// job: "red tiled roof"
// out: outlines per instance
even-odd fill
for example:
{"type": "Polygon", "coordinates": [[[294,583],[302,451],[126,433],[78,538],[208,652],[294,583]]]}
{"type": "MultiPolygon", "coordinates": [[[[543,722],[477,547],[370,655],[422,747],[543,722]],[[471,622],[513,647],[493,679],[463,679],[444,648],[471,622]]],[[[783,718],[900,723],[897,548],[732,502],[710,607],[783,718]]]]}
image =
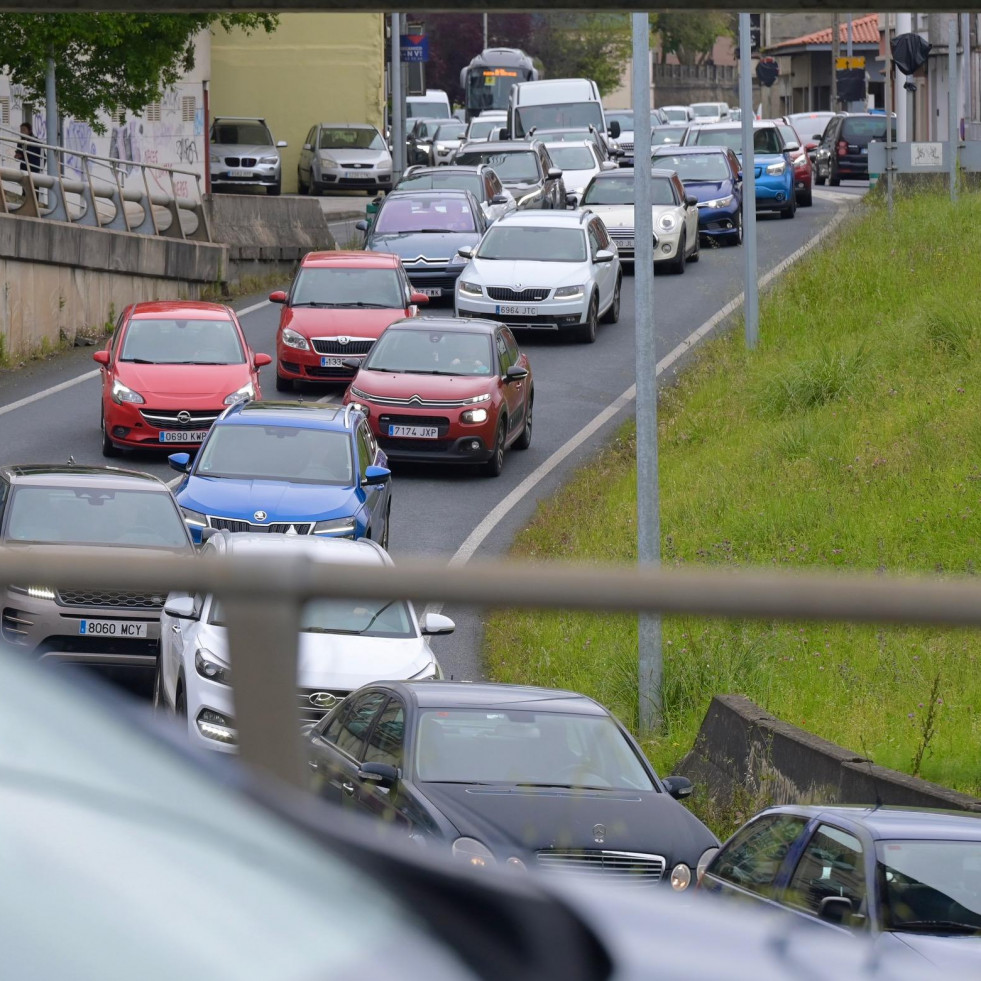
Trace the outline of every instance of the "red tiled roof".
{"type": "MultiPolygon", "coordinates": [[[[874,13],[852,19],[852,35],[854,43],[867,44],[878,44],[880,40],[878,17],[878,13],[874,13]]],[[[788,47],[796,47],[810,45],[830,45],[832,41],[832,27],[786,41],[767,49],[773,51],[788,47]]],[[[839,25],[840,43],[847,44],[847,19],[842,19],[839,25]]]]}

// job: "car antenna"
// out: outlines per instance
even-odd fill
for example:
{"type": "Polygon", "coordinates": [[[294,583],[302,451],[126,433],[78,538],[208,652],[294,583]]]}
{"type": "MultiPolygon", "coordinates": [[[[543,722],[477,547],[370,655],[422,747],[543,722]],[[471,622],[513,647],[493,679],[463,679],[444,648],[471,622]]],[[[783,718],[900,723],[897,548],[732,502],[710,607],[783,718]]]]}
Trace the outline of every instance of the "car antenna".
{"type": "Polygon", "coordinates": [[[879,783],[873,768],[873,762],[865,744],[864,735],[860,740],[862,750],[868,765],[869,772],[869,776],[875,795],[875,804],[872,810],[873,812],[881,808],[883,804],[879,788],[879,783]]]}

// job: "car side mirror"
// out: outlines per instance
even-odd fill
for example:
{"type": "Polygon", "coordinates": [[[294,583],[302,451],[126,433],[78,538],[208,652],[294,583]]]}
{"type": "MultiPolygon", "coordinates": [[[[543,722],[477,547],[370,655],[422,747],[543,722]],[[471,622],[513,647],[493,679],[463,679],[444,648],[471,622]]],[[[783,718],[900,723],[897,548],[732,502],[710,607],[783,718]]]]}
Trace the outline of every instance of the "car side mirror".
{"type": "Polygon", "coordinates": [[[608,126],[608,134],[611,138],[616,139],[621,135],[621,127],[619,121],[615,120],[608,126]]]}
{"type": "Polygon", "coordinates": [[[264,367],[272,363],[272,359],[270,355],[263,353],[256,353],[254,357],[254,367],[257,369],[264,367]]]}
{"type": "Polygon", "coordinates": [[[563,172],[560,168],[553,167],[548,170],[547,176],[551,179],[559,179],[563,176],[563,172]]]}
{"type": "Polygon", "coordinates": [[[106,366],[109,364],[110,356],[108,350],[101,350],[93,353],[93,360],[101,365],[106,366]]]}
{"type": "Polygon", "coordinates": [[[819,919],[834,924],[845,926],[849,925],[854,911],[851,900],[842,896],[827,896],[822,899],[818,913],[819,919]]]}
{"type": "Polygon", "coordinates": [[[365,219],[361,219],[356,222],[354,226],[356,230],[363,231],[367,231],[369,227],[369,223],[365,219]]]}
{"type": "Polygon", "coordinates": [[[391,789],[399,780],[399,769],[391,765],[379,762],[365,762],[359,767],[358,776],[362,781],[373,783],[383,789],[391,789]]]}
{"type": "MultiPolygon", "coordinates": [[[[497,135],[496,139],[500,141],[506,141],[508,138],[508,131],[506,127],[502,127],[497,131],[497,135]]],[[[492,139],[489,135],[488,140],[492,139]]]]}
{"type": "Polygon", "coordinates": [[[413,291],[410,296],[410,303],[414,305],[421,305],[429,303],[429,298],[427,295],[417,291],[413,291]]]}
{"type": "Polygon", "coordinates": [[[798,152],[801,148],[799,143],[794,142],[790,142],[785,144],[784,150],[787,152],[798,152]]]}
{"type": "Polygon", "coordinates": [[[814,133],[813,138],[817,143],[818,143],[822,142],[823,134],[815,134],[814,133]]]}
{"type": "Polygon", "coordinates": [[[685,202],[688,207],[697,206],[698,202],[697,196],[689,195],[685,195],[685,202]]]}
{"type": "Polygon", "coordinates": [[[423,615],[419,621],[421,633],[425,636],[443,635],[452,633],[455,629],[455,624],[453,620],[444,615],[429,612],[423,615]]]}
{"type": "Polygon", "coordinates": [[[363,363],[361,358],[348,357],[341,360],[343,366],[356,371],[360,370],[363,363]]]}
{"type": "Polygon", "coordinates": [[[362,481],[362,485],[378,485],[386,483],[391,477],[391,472],[388,468],[372,465],[365,467],[365,472],[362,481]]]}
{"type": "Polygon", "coordinates": [[[505,380],[508,382],[513,382],[522,380],[528,377],[529,373],[527,369],[519,365],[515,364],[508,367],[505,373],[505,380]]]}
{"type": "Polygon", "coordinates": [[[180,473],[185,473],[189,472],[191,464],[191,459],[190,454],[182,452],[168,455],[168,463],[170,468],[180,473]]]}
{"type": "Polygon", "coordinates": [[[613,261],[616,256],[614,252],[604,249],[600,249],[597,253],[593,260],[596,264],[603,263],[608,263],[613,261]]]}
{"type": "Polygon", "coordinates": [[[743,178],[743,173],[741,169],[737,171],[736,176],[737,181],[741,181],[743,178]]]}
{"type": "Polygon", "coordinates": [[[615,170],[619,168],[616,162],[611,160],[606,160],[601,162],[600,166],[601,170],[606,171],[615,170]]]}
{"type": "Polygon", "coordinates": [[[279,141],[276,143],[276,147],[281,149],[282,148],[286,148],[288,145],[287,141],[279,141]]]}
{"type": "Polygon", "coordinates": [[[273,303],[285,303],[287,299],[287,293],[281,289],[270,293],[268,296],[269,301],[273,303]]]}
{"type": "Polygon", "coordinates": [[[313,149],[312,145],[309,143],[305,143],[302,145],[302,149],[306,151],[309,151],[313,149]]]}
{"type": "Polygon", "coordinates": [[[458,248],[457,252],[461,256],[467,259],[472,259],[476,250],[472,247],[468,246],[465,246],[458,248]]]}
{"type": "Polygon", "coordinates": [[[168,599],[164,606],[164,612],[169,616],[176,619],[197,619],[195,612],[195,602],[193,596],[180,595],[168,599]]]}
{"type": "Polygon", "coordinates": [[[497,205],[506,205],[508,202],[508,197],[503,194],[498,194],[493,196],[490,200],[490,204],[497,205]]]}
{"type": "Polygon", "coordinates": [[[805,150],[809,152],[815,150],[819,144],[819,143],[814,140],[810,140],[805,142],[805,150]]]}
{"type": "Polygon", "coordinates": [[[674,799],[680,799],[691,796],[693,790],[693,786],[691,782],[687,777],[681,776],[669,776],[661,779],[667,793],[674,799]]]}

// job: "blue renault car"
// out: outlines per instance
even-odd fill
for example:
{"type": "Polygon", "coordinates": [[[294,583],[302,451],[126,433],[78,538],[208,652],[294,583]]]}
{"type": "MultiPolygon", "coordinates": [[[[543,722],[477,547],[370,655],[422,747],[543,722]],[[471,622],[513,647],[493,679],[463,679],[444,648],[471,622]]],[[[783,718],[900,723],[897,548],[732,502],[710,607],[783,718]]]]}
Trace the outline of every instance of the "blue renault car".
{"type": "MultiPolygon", "coordinates": [[[[754,122],[754,165],[757,211],[778,211],[783,218],[794,218],[797,208],[793,169],[784,141],[774,121],[758,120],[754,122]]],[[[690,125],[681,142],[682,146],[716,146],[729,147],[741,161],[742,143],[742,129],[740,123],[720,123],[701,125],[690,125]]]]}
{"type": "Polygon", "coordinates": [[[391,476],[385,453],[378,447],[363,414],[353,406],[318,403],[246,401],[231,406],[217,419],[193,460],[186,452],[169,456],[170,467],[185,475],[174,492],[194,541],[199,543],[206,529],[226,529],[233,532],[303,534],[355,539],[368,537],[387,548],[391,502],[391,476]]]}
{"type": "Polygon", "coordinates": [[[655,149],[652,155],[653,167],[674,170],[683,183],[686,194],[696,197],[698,201],[700,235],[724,245],[740,245],[743,237],[742,212],[742,176],[738,159],[729,147],[667,146],[655,149]]]}

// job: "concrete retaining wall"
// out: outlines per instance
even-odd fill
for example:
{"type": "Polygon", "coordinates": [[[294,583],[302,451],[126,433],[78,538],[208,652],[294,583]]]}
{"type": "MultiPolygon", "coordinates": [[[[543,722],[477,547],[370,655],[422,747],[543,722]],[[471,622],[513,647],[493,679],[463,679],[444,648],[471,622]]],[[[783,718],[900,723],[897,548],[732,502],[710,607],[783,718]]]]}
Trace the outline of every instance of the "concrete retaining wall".
{"type": "Polygon", "coordinates": [[[737,789],[777,804],[806,802],[821,803],[874,804],[878,798],[883,804],[981,811],[981,800],[902,773],[872,764],[868,759],[774,717],[743,696],[725,695],[713,698],[692,750],[675,769],[702,785],[721,801],[731,800],[737,789]]]}

